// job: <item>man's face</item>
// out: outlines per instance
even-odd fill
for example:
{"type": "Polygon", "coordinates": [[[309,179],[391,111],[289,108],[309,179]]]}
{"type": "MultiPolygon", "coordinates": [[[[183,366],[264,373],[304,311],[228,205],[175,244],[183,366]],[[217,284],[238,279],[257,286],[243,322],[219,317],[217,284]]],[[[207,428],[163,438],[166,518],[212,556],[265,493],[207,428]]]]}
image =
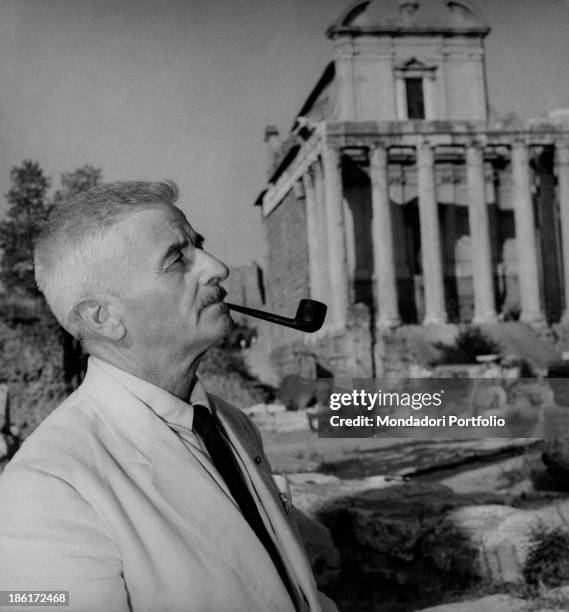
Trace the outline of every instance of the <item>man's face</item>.
{"type": "Polygon", "coordinates": [[[227,305],[222,301],[226,293],[219,283],[227,278],[229,271],[225,265],[202,249],[203,238],[194,231],[181,211],[175,207],[167,205],[157,205],[132,214],[120,223],[120,230],[125,236],[124,258],[128,277],[120,294],[122,318],[127,330],[127,343],[136,356],[138,350],[145,353],[142,358],[177,360],[177,366],[192,360],[225,337],[233,325],[227,305]]]}

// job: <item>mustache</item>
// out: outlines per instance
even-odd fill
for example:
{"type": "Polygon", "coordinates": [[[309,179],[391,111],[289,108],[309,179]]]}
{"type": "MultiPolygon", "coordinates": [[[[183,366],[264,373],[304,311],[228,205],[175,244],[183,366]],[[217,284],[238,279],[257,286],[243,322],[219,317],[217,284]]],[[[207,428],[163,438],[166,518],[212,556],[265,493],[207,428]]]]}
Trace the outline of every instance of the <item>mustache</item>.
{"type": "Polygon", "coordinates": [[[219,302],[223,300],[227,295],[227,291],[222,287],[217,287],[215,293],[211,294],[203,299],[200,304],[200,310],[204,309],[204,308],[213,303],[219,302]]]}

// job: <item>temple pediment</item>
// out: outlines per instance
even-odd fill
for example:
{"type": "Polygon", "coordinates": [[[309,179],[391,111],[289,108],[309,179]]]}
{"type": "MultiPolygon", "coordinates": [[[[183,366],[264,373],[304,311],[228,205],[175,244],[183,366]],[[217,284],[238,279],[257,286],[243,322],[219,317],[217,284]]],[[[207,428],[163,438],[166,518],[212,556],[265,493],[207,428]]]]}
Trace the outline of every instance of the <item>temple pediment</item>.
{"type": "Polygon", "coordinates": [[[447,34],[471,32],[487,33],[488,27],[478,10],[467,0],[394,0],[387,2],[366,0],[353,3],[331,24],[326,33],[331,39],[340,34],[358,35],[368,33],[421,33],[439,31],[447,34]]]}

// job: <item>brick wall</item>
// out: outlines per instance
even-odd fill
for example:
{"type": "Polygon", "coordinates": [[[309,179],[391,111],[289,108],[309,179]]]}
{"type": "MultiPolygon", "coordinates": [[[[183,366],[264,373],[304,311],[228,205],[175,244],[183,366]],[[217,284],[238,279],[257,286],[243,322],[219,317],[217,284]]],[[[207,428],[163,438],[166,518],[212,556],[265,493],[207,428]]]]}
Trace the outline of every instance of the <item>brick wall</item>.
{"type": "MultiPolygon", "coordinates": [[[[265,294],[263,276],[262,270],[258,264],[254,262],[250,265],[230,266],[230,274],[223,284],[228,293],[227,301],[233,303],[256,308],[260,308],[264,307],[265,301],[265,294]]],[[[256,323],[247,316],[233,311],[232,318],[239,323],[254,327],[256,323]]]]}
{"type": "Polygon", "coordinates": [[[264,222],[269,249],[268,266],[265,281],[267,292],[267,302],[275,312],[289,313],[293,317],[299,300],[310,296],[309,279],[309,269],[305,202],[304,198],[297,198],[291,190],[277,208],[273,210],[264,222]]]}

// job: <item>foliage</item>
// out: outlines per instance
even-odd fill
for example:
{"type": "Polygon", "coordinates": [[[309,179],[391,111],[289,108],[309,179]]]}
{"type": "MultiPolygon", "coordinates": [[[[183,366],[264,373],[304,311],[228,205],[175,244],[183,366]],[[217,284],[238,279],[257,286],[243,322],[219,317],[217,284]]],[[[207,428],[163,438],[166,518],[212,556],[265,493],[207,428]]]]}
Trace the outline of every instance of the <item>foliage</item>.
{"type": "Polygon", "coordinates": [[[33,270],[33,246],[43,223],[54,206],[100,183],[102,175],[102,171],[89,165],[85,165],[73,171],[61,174],[61,187],[50,200],[48,193],[51,182],[37,162],[25,159],[21,165],[12,168],[10,176],[12,185],[6,197],[8,206],[6,218],[0,222],[0,247],[2,254],[0,261],[0,281],[9,293],[15,292],[25,296],[38,296],[38,291],[35,284],[33,270]]]}
{"type": "Polygon", "coordinates": [[[16,291],[28,295],[39,295],[35,284],[33,270],[33,244],[50,209],[47,193],[51,181],[44,173],[37,162],[26,160],[21,165],[13,167],[10,175],[12,186],[6,197],[8,203],[7,218],[0,222],[0,247],[2,254],[0,261],[0,280],[9,292],[16,291]]]}
{"type": "MultiPolygon", "coordinates": [[[[340,549],[342,560],[342,574],[336,588],[335,599],[340,609],[362,612],[372,610],[396,612],[408,612],[447,603],[482,597],[488,594],[489,586],[476,576],[477,553],[467,536],[449,521],[439,517],[438,512],[441,508],[429,508],[424,514],[414,504],[410,513],[417,512],[421,518],[421,531],[416,539],[412,534],[412,528],[408,531],[400,531],[402,539],[395,544],[393,537],[399,528],[393,525],[386,531],[381,554],[374,553],[359,537],[353,539],[350,514],[333,510],[320,511],[319,516],[332,533],[336,544],[340,549]],[[335,515],[337,522],[330,521],[330,517],[335,515]]],[[[371,527],[370,538],[378,534],[371,527]]]]}
{"type": "Polygon", "coordinates": [[[45,417],[63,400],[67,393],[62,373],[62,351],[60,341],[60,331],[54,319],[46,317],[36,320],[32,323],[13,322],[9,325],[0,321],[0,382],[8,383],[11,422],[17,426],[23,438],[30,434],[45,417]]]}
{"type": "Polygon", "coordinates": [[[423,570],[417,573],[416,586],[421,595],[421,603],[428,603],[432,605],[443,600],[454,592],[459,592],[473,586],[477,580],[475,568],[477,553],[466,535],[449,521],[442,520],[430,525],[427,523],[415,547],[415,557],[420,560],[423,570]]]}
{"type": "Polygon", "coordinates": [[[523,570],[524,579],[530,591],[535,594],[541,587],[553,588],[569,582],[569,530],[559,527],[548,527],[543,524],[540,524],[530,532],[530,546],[523,570]]]}
{"type": "Polygon", "coordinates": [[[435,362],[438,364],[463,364],[476,363],[476,357],[479,355],[498,354],[501,350],[499,345],[487,336],[477,327],[467,327],[460,331],[453,345],[448,345],[441,342],[435,343],[435,347],[442,353],[440,358],[435,362]]]}
{"type": "Polygon", "coordinates": [[[55,206],[77,195],[93,188],[100,184],[102,177],[102,169],[86,164],[72,172],[62,173],[60,179],[61,185],[61,189],[55,192],[53,200],[55,206]]]}

